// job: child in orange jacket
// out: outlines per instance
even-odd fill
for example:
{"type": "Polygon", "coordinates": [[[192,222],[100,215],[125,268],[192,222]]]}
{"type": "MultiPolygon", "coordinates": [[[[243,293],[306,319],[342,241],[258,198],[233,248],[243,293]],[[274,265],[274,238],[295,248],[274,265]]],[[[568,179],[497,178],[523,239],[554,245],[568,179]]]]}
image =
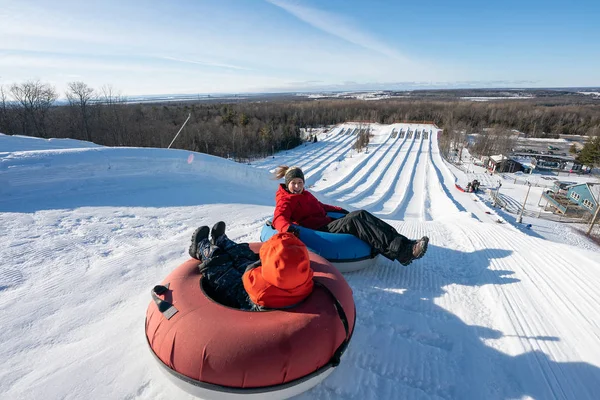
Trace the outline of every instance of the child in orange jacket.
{"type": "Polygon", "coordinates": [[[286,308],[302,302],[313,290],[313,271],[310,265],[309,253],[306,246],[293,234],[285,232],[276,234],[263,244],[259,252],[261,264],[248,267],[242,278],[244,287],[251,301],[261,307],[272,308],[286,308]]]}
{"type": "Polygon", "coordinates": [[[225,223],[220,221],[210,231],[212,239],[208,238],[209,230],[208,226],[202,226],[194,232],[189,252],[192,257],[202,261],[199,268],[208,291],[213,299],[221,304],[238,309],[258,311],[268,309],[289,308],[301,302],[312,293],[313,285],[313,274],[307,248],[297,237],[290,233],[282,233],[275,235],[263,244],[258,255],[253,252],[246,243],[238,244],[228,239],[225,233],[225,223]]]}

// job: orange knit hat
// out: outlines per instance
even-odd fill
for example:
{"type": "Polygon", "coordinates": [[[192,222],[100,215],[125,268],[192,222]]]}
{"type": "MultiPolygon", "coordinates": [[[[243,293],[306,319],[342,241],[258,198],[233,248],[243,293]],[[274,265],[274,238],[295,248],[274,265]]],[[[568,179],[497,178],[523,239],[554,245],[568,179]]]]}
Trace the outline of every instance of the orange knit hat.
{"type": "Polygon", "coordinates": [[[242,280],[251,300],[257,304],[269,307],[283,307],[295,304],[302,300],[312,292],[313,282],[312,283],[313,271],[310,265],[309,253],[306,247],[297,237],[290,233],[285,232],[276,234],[263,244],[259,253],[262,265],[245,273],[242,280]]]}
{"type": "Polygon", "coordinates": [[[311,271],[309,255],[307,248],[296,236],[287,232],[276,234],[262,246],[259,253],[262,264],[262,277],[269,283],[282,289],[291,289],[301,285],[309,279],[309,275],[311,271]]]}

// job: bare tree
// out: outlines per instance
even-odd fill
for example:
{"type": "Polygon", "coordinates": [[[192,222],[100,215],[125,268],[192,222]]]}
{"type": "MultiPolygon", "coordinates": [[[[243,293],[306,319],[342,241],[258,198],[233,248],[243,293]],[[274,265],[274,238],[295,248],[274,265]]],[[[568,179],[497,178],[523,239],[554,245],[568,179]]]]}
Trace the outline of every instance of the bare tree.
{"type": "Polygon", "coordinates": [[[94,89],[83,82],[70,82],[68,85],[68,90],[66,93],[67,98],[71,107],[77,107],[79,110],[79,114],[82,130],[85,134],[86,139],[91,142],[92,140],[89,123],[91,111],[90,108],[95,96],[94,89]]]}
{"type": "Polygon", "coordinates": [[[7,94],[4,89],[4,85],[0,85],[0,132],[7,132],[5,133],[11,132],[9,119],[8,98],[7,94]]]}
{"type": "Polygon", "coordinates": [[[369,143],[370,127],[367,125],[360,123],[358,129],[358,133],[356,136],[356,141],[352,147],[359,153],[367,147],[369,143]]]}
{"type": "Polygon", "coordinates": [[[10,90],[15,100],[19,103],[22,108],[21,116],[22,120],[23,134],[38,135],[44,138],[48,138],[47,129],[47,120],[48,112],[58,97],[55,88],[48,84],[42,83],[39,81],[30,81],[20,84],[13,84],[10,90]]]}
{"type": "MultiPolygon", "coordinates": [[[[9,134],[47,135],[47,131],[56,137],[76,137],[92,139],[99,144],[114,146],[163,146],[171,140],[173,131],[189,112],[195,119],[178,140],[181,148],[197,149],[223,156],[234,153],[237,159],[269,154],[276,151],[294,147],[300,143],[300,129],[366,119],[389,123],[403,120],[430,121],[445,129],[439,140],[441,152],[448,157],[463,148],[466,133],[481,132],[472,152],[478,147],[484,155],[504,153],[512,147],[510,129],[536,133],[600,135],[600,105],[595,103],[584,104],[556,103],[541,100],[482,103],[420,99],[393,99],[370,102],[349,99],[310,101],[239,101],[221,103],[216,101],[176,103],[129,104],[109,86],[97,90],[97,102],[86,85],[80,83],[70,91],[72,107],[49,107],[47,126],[45,115],[37,105],[41,95],[33,89],[43,85],[36,81],[20,85],[6,85],[0,95],[0,131],[9,134]],[[496,127],[504,132],[495,132],[487,127],[496,127]],[[81,99],[77,95],[78,91],[83,94],[83,112],[81,99]]],[[[364,126],[358,128],[364,132],[362,139],[370,138],[364,126]]],[[[405,129],[400,137],[408,136],[405,129]]],[[[358,143],[358,147],[364,147],[365,143],[358,143]]]]}
{"type": "Polygon", "coordinates": [[[497,146],[496,150],[498,153],[506,155],[512,152],[516,145],[518,135],[509,129],[503,128],[501,129],[495,129],[494,132],[497,138],[497,146]]]}
{"type": "MultiPolygon", "coordinates": [[[[197,133],[196,137],[199,137],[198,141],[199,141],[203,143],[205,148],[204,151],[207,154],[211,154],[210,151],[210,146],[213,140],[212,133],[210,127],[208,126],[207,128],[203,129],[197,128],[197,133]]],[[[202,151],[199,147],[197,151],[202,151]]]]}
{"type": "Polygon", "coordinates": [[[463,122],[457,122],[452,118],[454,118],[451,114],[444,117],[446,121],[444,127],[443,134],[440,140],[440,149],[443,155],[450,158],[450,155],[457,155],[460,159],[466,138],[467,134],[467,125],[463,122]]]}
{"type": "Polygon", "coordinates": [[[497,155],[501,154],[506,156],[511,152],[515,145],[516,141],[516,135],[511,130],[498,127],[494,127],[490,129],[485,129],[478,135],[475,143],[472,149],[473,154],[489,158],[493,155],[497,155]]]}
{"type": "Polygon", "coordinates": [[[126,102],[126,98],[119,93],[110,85],[106,85],[101,88],[101,94],[98,100],[99,112],[101,122],[101,126],[105,129],[110,139],[108,143],[112,142],[113,145],[118,146],[126,145],[125,141],[127,136],[124,120],[123,106],[126,102]]]}

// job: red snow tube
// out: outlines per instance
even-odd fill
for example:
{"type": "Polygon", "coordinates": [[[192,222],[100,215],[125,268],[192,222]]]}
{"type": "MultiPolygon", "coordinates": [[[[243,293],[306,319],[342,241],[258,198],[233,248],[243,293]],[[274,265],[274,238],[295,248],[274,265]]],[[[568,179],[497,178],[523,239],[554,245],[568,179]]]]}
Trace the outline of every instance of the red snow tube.
{"type": "MultiPolygon", "coordinates": [[[[355,307],[351,290],[339,271],[322,257],[310,252],[310,258],[316,284],[312,293],[306,300],[290,309],[255,312],[233,309],[217,303],[207,295],[202,285],[197,260],[190,259],[171,272],[152,292],[154,301],[150,303],[146,315],[146,337],[153,354],[172,381],[188,392],[206,398],[234,398],[239,395],[260,398],[286,398],[301,393],[317,384],[333,371],[350,339],[355,326],[355,307]]],[[[251,249],[257,253],[263,243],[250,243],[251,249]]]]}

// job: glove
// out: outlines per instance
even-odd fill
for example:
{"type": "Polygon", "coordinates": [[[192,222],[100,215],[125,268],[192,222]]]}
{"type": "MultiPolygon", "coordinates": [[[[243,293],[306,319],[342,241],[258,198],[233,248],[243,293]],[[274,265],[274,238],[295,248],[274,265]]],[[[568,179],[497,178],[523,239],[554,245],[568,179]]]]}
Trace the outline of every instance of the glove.
{"type": "Polygon", "coordinates": [[[294,225],[290,225],[288,228],[287,232],[291,233],[297,237],[299,238],[300,236],[300,231],[298,227],[294,225]]]}
{"type": "Polygon", "coordinates": [[[348,215],[349,211],[342,208],[341,210],[337,211],[338,212],[346,215],[347,213],[348,215]]]}

